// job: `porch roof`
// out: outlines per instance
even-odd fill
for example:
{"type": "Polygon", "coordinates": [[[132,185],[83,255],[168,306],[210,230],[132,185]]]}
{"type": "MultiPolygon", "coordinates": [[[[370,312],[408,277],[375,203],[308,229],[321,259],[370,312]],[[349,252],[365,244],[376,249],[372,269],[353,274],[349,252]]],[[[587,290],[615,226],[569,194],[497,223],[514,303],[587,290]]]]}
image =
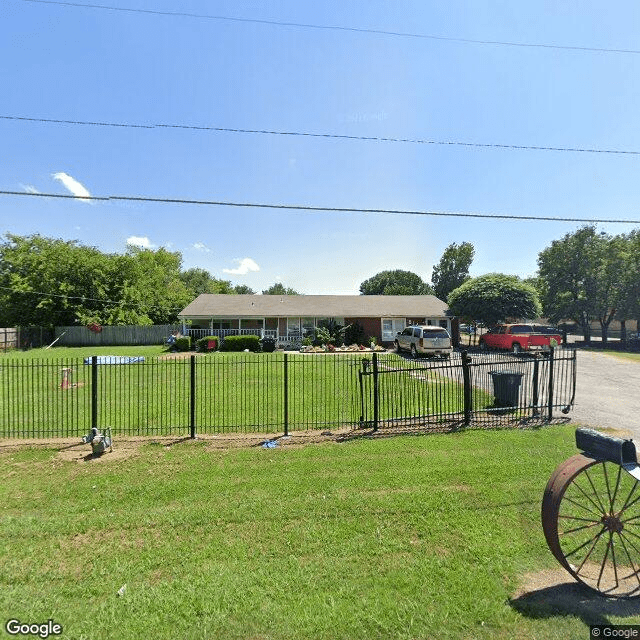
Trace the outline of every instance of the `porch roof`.
{"type": "Polygon", "coordinates": [[[183,319],[235,318],[250,317],[414,317],[449,317],[448,308],[446,303],[431,295],[377,296],[363,295],[252,295],[201,294],[177,315],[183,319]]]}

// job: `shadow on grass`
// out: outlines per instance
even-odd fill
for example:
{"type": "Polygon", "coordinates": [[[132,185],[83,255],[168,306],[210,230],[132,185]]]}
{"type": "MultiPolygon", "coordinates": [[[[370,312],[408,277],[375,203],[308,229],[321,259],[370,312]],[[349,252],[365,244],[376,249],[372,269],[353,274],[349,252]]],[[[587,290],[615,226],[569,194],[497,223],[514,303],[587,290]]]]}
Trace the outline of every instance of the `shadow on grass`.
{"type": "Polygon", "coordinates": [[[610,617],[623,618],[640,615],[640,598],[608,598],[601,595],[576,582],[569,582],[554,585],[528,592],[508,601],[509,605],[524,616],[535,619],[548,618],[559,616],[570,616],[579,617],[586,625],[605,625],[612,624],[610,617]]]}
{"type": "Polygon", "coordinates": [[[466,428],[462,420],[452,420],[444,422],[433,422],[417,423],[411,420],[395,421],[391,423],[382,420],[379,427],[376,431],[369,425],[355,428],[349,433],[340,435],[336,440],[341,441],[370,438],[384,438],[398,436],[455,433],[462,433],[466,431],[489,430],[535,429],[555,425],[564,425],[571,422],[571,418],[559,417],[554,417],[551,421],[543,420],[538,417],[529,417],[515,420],[496,420],[476,421],[466,428]]]}

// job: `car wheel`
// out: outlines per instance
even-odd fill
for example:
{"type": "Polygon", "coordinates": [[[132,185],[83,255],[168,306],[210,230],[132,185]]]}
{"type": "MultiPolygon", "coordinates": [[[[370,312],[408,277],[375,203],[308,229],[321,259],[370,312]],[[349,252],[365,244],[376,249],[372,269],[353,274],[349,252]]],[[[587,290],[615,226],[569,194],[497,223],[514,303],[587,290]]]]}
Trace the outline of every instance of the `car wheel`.
{"type": "Polygon", "coordinates": [[[415,344],[412,344],[411,347],[411,354],[413,358],[417,358],[417,350],[415,344]]]}
{"type": "Polygon", "coordinates": [[[518,343],[513,343],[512,348],[512,352],[515,353],[520,353],[522,350],[521,345],[518,343]]]}

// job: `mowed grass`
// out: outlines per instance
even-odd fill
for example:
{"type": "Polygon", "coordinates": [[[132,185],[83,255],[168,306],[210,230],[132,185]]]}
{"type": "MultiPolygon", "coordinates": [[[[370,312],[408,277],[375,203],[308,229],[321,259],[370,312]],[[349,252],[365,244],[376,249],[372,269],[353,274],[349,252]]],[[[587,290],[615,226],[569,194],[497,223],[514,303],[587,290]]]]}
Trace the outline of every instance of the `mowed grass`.
{"type": "MultiPolygon", "coordinates": [[[[501,431],[359,440],[276,449],[208,450],[206,441],[178,442],[170,447],[149,440],[134,457],[118,458],[116,452],[88,462],[64,461],[54,449],[40,448],[0,452],[0,608],[5,618],[42,622],[52,618],[64,627],[63,639],[302,639],[441,638],[560,639],[589,637],[588,623],[602,622],[602,613],[584,606],[557,608],[552,599],[540,608],[512,598],[529,574],[557,567],[542,535],[539,512],[543,489],[555,465],[574,453],[573,428],[556,427],[533,431],[501,431]]],[[[640,616],[621,618],[612,604],[604,617],[611,622],[640,623],[640,616]]]]}
{"type": "MultiPolygon", "coordinates": [[[[145,355],[145,363],[98,365],[98,427],[110,427],[115,434],[163,435],[188,433],[191,422],[191,364],[188,356],[164,354],[160,347],[103,348],[63,349],[23,351],[19,359],[10,354],[0,357],[0,437],[81,436],[91,427],[92,389],[91,368],[82,361],[92,355],[145,355]],[[68,369],[71,385],[62,385],[63,369],[68,369]]],[[[286,423],[290,429],[339,427],[373,420],[373,381],[370,355],[289,354],[286,371],[283,353],[211,353],[195,357],[195,425],[199,433],[216,433],[232,431],[282,432],[286,423]],[[367,361],[369,375],[359,377],[367,361]]],[[[429,361],[409,362],[393,353],[380,355],[380,420],[460,412],[463,408],[462,384],[451,375],[454,370],[425,369],[429,361]],[[397,373],[394,368],[418,366],[423,369],[397,373]]],[[[490,405],[494,398],[478,391],[479,402],[490,405]]]]}

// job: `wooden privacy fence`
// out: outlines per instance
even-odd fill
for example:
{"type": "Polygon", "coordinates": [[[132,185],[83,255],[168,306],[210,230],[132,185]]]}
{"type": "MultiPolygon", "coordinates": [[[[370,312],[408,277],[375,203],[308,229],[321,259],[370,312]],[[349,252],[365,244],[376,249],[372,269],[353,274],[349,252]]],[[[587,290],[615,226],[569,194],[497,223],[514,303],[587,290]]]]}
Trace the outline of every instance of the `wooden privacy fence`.
{"type": "Polygon", "coordinates": [[[13,349],[18,347],[18,343],[19,337],[17,328],[0,328],[0,350],[5,351],[9,349],[13,349]]]}
{"type": "Polygon", "coordinates": [[[128,345],[154,345],[164,343],[168,336],[172,333],[181,329],[181,325],[155,325],[151,326],[104,326],[98,331],[93,331],[84,326],[55,327],[56,346],[105,346],[128,345]]]}

